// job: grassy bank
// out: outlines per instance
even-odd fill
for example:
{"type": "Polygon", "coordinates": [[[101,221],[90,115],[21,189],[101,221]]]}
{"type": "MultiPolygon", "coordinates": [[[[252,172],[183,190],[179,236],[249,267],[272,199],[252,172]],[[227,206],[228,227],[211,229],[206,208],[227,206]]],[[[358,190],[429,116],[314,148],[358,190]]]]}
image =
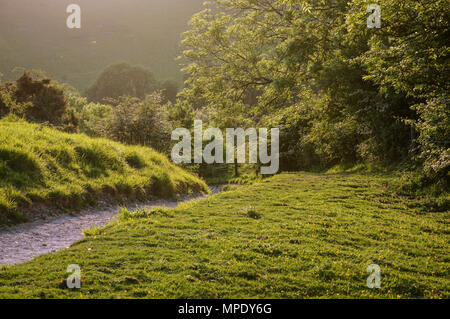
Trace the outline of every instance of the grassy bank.
{"type": "Polygon", "coordinates": [[[148,148],[122,145],[105,139],[93,139],[84,135],[68,134],[42,126],[19,121],[0,120],[0,224],[20,221],[24,219],[22,212],[38,204],[62,209],[82,207],[88,204],[95,204],[98,199],[108,197],[132,199],[144,199],[150,196],[163,197],[172,197],[177,193],[207,191],[207,185],[199,179],[170,163],[166,157],[148,148]]]}
{"type": "Polygon", "coordinates": [[[312,298],[356,298],[448,298],[450,287],[448,212],[432,213],[414,199],[394,196],[386,192],[386,185],[394,179],[390,175],[359,173],[320,174],[308,173],[280,174],[252,185],[241,186],[199,201],[182,204],[179,208],[137,212],[121,211],[120,220],[102,229],[90,229],[85,239],[58,253],[38,257],[34,261],[0,270],[0,297],[21,298],[238,298],[312,298]],[[81,290],[68,290],[65,285],[66,269],[69,264],[77,264],[81,266],[82,286],[81,290]],[[381,266],[381,289],[367,289],[367,269],[372,263],[381,266]]]}

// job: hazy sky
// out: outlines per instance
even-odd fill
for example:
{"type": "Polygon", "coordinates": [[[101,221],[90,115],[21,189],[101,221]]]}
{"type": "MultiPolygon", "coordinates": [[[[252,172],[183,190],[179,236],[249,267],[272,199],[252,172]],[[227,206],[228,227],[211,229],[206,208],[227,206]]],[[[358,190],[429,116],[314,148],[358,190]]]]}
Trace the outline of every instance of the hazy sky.
{"type": "Polygon", "coordinates": [[[142,65],[152,70],[157,78],[182,80],[175,58],[179,53],[180,34],[188,29],[187,23],[192,15],[202,9],[203,0],[0,0],[0,72],[7,73],[14,67],[20,67],[41,69],[56,79],[70,82],[80,88],[88,86],[103,68],[112,63],[123,62],[142,65]],[[81,29],[68,29],[66,25],[67,14],[66,8],[71,2],[81,6],[81,29]]]}

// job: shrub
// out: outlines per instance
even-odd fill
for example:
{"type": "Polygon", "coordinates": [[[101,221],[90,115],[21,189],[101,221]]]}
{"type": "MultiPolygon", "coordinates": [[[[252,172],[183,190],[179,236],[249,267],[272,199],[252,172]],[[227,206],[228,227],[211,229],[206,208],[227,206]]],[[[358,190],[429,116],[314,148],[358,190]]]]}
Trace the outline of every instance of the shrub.
{"type": "Polygon", "coordinates": [[[37,122],[48,122],[55,125],[60,125],[62,121],[62,117],[66,110],[67,102],[62,88],[55,83],[51,83],[50,79],[33,80],[29,72],[25,72],[16,82],[15,98],[20,102],[31,102],[33,106],[27,109],[27,118],[32,121],[37,122]]]}
{"type": "Polygon", "coordinates": [[[23,75],[14,82],[4,83],[0,85],[0,117],[4,117],[8,114],[14,114],[27,119],[28,121],[40,123],[46,123],[57,128],[70,132],[75,132],[78,130],[79,118],[74,109],[68,107],[68,105],[63,86],[47,78],[33,79],[30,72],[25,71],[23,75]]]}
{"type": "Polygon", "coordinates": [[[156,93],[149,95],[143,100],[136,98],[126,97],[122,97],[116,101],[117,105],[114,106],[111,116],[104,120],[101,134],[105,137],[129,144],[150,146],[160,151],[167,151],[170,143],[171,124],[168,118],[168,113],[165,107],[161,103],[161,95],[156,93]]]}
{"type": "Polygon", "coordinates": [[[448,180],[450,168],[450,108],[448,104],[448,100],[444,97],[430,99],[427,103],[418,105],[416,108],[421,118],[416,122],[415,126],[419,133],[418,141],[420,145],[421,152],[419,157],[424,163],[424,174],[430,179],[436,182],[443,180],[448,180]]]}
{"type": "Polygon", "coordinates": [[[245,209],[245,215],[250,218],[255,219],[260,219],[262,218],[261,214],[256,211],[255,208],[251,207],[245,209]]]}

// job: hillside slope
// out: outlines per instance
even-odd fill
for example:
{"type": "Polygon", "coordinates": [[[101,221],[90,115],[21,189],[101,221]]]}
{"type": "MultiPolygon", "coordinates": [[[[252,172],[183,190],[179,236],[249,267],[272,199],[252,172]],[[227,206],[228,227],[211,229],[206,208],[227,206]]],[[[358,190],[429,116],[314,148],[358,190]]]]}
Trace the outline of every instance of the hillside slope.
{"type": "Polygon", "coordinates": [[[8,73],[15,67],[23,67],[29,69],[39,69],[60,82],[69,83],[81,91],[89,86],[108,65],[126,61],[133,65],[141,65],[152,71],[157,79],[161,81],[171,79],[181,83],[182,75],[175,59],[180,54],[179,45],[182,33],[188,29],[188,22],[191,16],[202,9],[203,0],[153,0],[149,1],[135,0],[80,0],[75,2],[81,6],[81,29],[67,29],[66,24],[67,15],[66,7],[74,2],[70,0],[32,0],[10,1],[0,0],[0,72],[5,74],[5,80],[14,80],[18,75],[8,73]]]}
{"type": "Polygon", "coordinates": [[[0,224],[19,220],[23,218],[20,212],[38,203],[65,208],[81,207],[87,204],[94,204],[97,199],[108,197],[121,197],[129,199],[144,199],[150,196],[163,197],[172,197],[177,193],[200,192],[209,192],[204,182],[174,165],[164,156],[149,148],[134,146],[127,146],[104,139],[93,139],[81,134],[67,134],[47,127],[20,121],[0,120],[0,224]]]}
{"type": "Polygon", "coordinates": [[[334,174],[291,173],[278,175],[249,186],[243,186],[199,201],[184,203],[174,209],[141,210],[136,212],[122,211],[119,220],[101,229],[86,230],[87,237],[58,253],[41,256],[25,264],[0,268],[0,298],[342,298],[448,298],[450,290],[448,244],[450,237],[448,230],[449,212],[432,213],[415,200],[392,195],[385,191],[385,184],[394,180],[391,175],[354,173],[334,174]],[[67,267],[70,263],[81,266],[81,289],[69,290],[66,285],[67,267]],[[381,268],[381,289],[369,289],[367,269],[373,263],[381,268]]]}

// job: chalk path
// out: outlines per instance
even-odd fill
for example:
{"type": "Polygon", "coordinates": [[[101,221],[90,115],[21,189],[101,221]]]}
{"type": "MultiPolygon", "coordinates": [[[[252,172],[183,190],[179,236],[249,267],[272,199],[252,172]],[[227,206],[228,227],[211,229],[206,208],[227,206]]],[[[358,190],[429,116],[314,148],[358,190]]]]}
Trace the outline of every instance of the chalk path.
{"type": "MultiPolygon", "coordinates": [[[[11,265],[20,263],[31,260],[38,256],[67,248],[73,243],[83,238],[82,230],[93,226],[102,227],[114,220],[117,214],[120,204],[106,208],[85,210],[75,215],[62,215],[34,221],[9,227],[4,227],[0,229],[0,265],[8,264],[11,265]]],[[[165,207],[174,207],[183,202],[204,198],[221,191],[222,186],[210,186],[211,191],[211,195],[195,195],[189,196],[180,201],[173,201],[159,200],[137,205],[138,208],[165,207]]],[[[136,204],[133,206],[126,207],[131,210],[136,209],[136,204]]]]}

